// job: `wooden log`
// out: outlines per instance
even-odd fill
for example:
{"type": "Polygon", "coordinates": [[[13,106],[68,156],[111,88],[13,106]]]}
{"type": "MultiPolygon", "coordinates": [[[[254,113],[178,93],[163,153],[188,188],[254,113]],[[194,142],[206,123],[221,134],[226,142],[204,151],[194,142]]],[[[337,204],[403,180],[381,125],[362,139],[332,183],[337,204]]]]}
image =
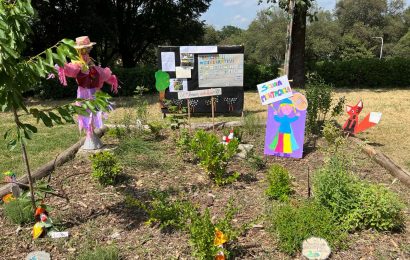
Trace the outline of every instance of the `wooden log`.
{"type": "Polygon", "coordinates": [[[396,163],[389,157],[378,150],[367,144],[358,138],[350,136],[349,135],[349,139],[358,145],[361,149],[364,152],[371,158],[380,165],[389,171],[389,172],[403,183],[408,186],[410,186],[410,172],[409,172],[402,167],[396,163]]]}
{"type": "MultiPolygon", "coordinates": [[[[63,152],[54,160],[49,161],[49,162],[42,166],[33,173],[32,174],[33,180],[38,180],[45,177],[55,170],[55,166],[56,167],[63,164],[73,158],[78,151],[85,142],[85,136],[83,138],[63,152]]],[[[10,192],[11,183],[0,187],[0,198],[10,192]]],[[[102,137],[108,128],[106,126],[96,130],[95,133],[98,137],[102,137]]],[[[28,178],[26,174],[17,179],[17,183],[28,184],[28,178]]]]}

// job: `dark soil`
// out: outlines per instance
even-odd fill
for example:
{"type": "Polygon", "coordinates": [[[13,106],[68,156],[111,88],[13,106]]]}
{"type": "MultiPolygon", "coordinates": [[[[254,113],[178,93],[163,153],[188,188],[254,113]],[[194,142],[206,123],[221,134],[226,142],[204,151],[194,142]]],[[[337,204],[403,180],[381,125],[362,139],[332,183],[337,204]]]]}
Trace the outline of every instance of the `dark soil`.
{"type": "MultiPolygon", "coordinates": [[[[63,225],[63,229],[70,232],[70,237],[61,239],[43,238],[33,241],[30,234],[32,225],[24,226],[18,236],[16,232],[17,226],[8,222],[1,211],[0,216],[1,229],[0,242],[1,259],[23,259],[30,251],[41,250],[49,252],[53,259],[70,259],[85,250],[97,246],[116,245],[124,259],[192,259],[188,236],[182,232],[162,232],[157,225],[146,225],[147,217],[141,210],[131,209],[125,205],[125,195],[132,196],[143,201],[147,199],[150,191],[173,189],[177,195],[188,199],[202,208],[208,207],[213,216],[221,216],[229,199],[233,197],[240,210],[234,221],[238,226],[257,219],[264,214],[271,203],[264,194],[266,187],[266,170],[258,171],[252,169],[246,161],[235,159],[230,165],[229,170],[241,172],[240,180],[224,187],[218,187],[212,184],[199,166],[182,160],[177,154],[174,142],[167,132],[168,137],[157,142],[163,152],[158,154],[157,162],[162,167],[138,167],[138,161],[144,158],[136,155],[134,164],[125,168],[125,180],[114,187],[102,187],[90,177],[91,167],[87,156],[79,155],[72,161],[58,168],[51,178],[51,186],[60,192],[64,192],[69,198],[69,203],[59,197],[47,197],[45,203],[54,208],[50,216],[63,225]]],[[[408,230],[401,233],[379,233],[370,230],[349,235],[347,249],[333,253],[331,259],[410,259],[410,236],[408,230]]],[[[278,250],[276,241],[267,230],[269,224],[261,217],[253,227],[240,237],[238,241],[237,259],[302,259],[300,255],[289,257],[278,250]]],[[[285,166],[293,177],[294,197],[307,197],[308,192],[307,181],[308,171],[312,176],[315,170],[323,164],[324,152],[307,146],[305,158],[299,160],[271,157],[267,158],[269,165],[276,163],[285,166]]],[[[352,147],[350,152],[355,158],[353,168],[360,177],[374,183],[379,183],[398,193],[405,204],[410,205],[409,189],[394,178],[384,169],[359,152],[357,147],[352,147]]],[[[257,154],[263,155],[263,132],[259,136],[250,137],[248,142],[255,145],[257,154]]],[[[106,137],[104,142],[115,146],[116,140],[106,137]]],[[[407,206],[406,211],[406,227],[410,222],[409,211],[407,206]]]]}

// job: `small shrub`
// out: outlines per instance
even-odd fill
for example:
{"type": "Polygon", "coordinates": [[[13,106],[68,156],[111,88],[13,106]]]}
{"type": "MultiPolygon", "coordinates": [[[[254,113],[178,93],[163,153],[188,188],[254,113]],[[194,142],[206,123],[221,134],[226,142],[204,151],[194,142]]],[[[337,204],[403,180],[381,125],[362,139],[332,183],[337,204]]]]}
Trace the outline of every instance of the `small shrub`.
{"type": "Polygon", "coordinates": [[[165,125],[161,122],[151,122],[149,123],[148,124],[149,128],[154,137],[154,138],[158,139],[157,138],[161,137],[162,133],[162,131],[165,127],[165,125]]]}
{"type": "Polygon", "coordinates": [[[218,185],[223,185],[234,182],[239,176],[238,172],[231,175],[226,174],[226,170],[228,163],[232,158],[237,153],[239,144],[238,140],[234,139],[226,145],[222,144],[219,139],[215,134],[209,133],[203,130],[198,130],[195,134],[191,141],[190,146],[191,150],[199,160],[201,165],[205,170],[212,180],[218,185]]]}
{"type": "Polygon", "coordinates": [[[190,134],[186,129],[182,129],[179,134],[179,136],[176,141],[176,147],[177,145],[179,155],[183,158],[186,158],[191,149],[190,145],[191,141],[192,138],[190,134]]]}
{"type": "Polygon", "coordinates": [[[283,167],[279,165],[272,165],[268,172],[267,178],[268,182],[268,187],[266,191],[265,192],[266,194],[269,198],[278,200],[282,201],[286,201],[291,193],[291,178],[288,171],[283,167]]]}
{"type": "Polygon", "coordinates": [[[222,250],[224,253],[226,258],[229,258],[230,254],[229,248],[229,244],[236,240],[242,231],[242,228],[235,228],[232,226],[232,222],[238,209],[233,206],[233,202],[231,199],[228,204],[223,218],[219,219],[214,225],[208,207],[203,214],[197,214],[191,220],[190,228],[189,229],[190,241],[193,251],[193,255],[199,259],[215,259],[216,254],[222,250]],[[226,236],[227,242],[222,249],[215,244],[216,229],[218,230],[226,236]]]}
{"type": "Polygon", "coordinates": [[[337,152],[339,147],[345,144],[346,143],[346,139],[342,134],[339,128],[335,126],[334,122],[326,121],[324,125],[322,130],[322,134],[326,141],[329,147],[329,149],[328,147],[329,152],[337,152]]]}
{"type": "Polygon", "coordinates": [[[359,180],[348,171],[346,167],[346,162],[334,156],[325,167],[316,172],[313,181],[314,192],[316,201],[331,211],[337,221],[347,230],[351,231],[371,228],[381,231],[393,231],[401,229],[404,225],[404,221],[402,213],[403,205],[399,200],[395,194],[380,185],[375,185],[359,180]]]}
{"type": "Polygon", "coordinates": [[[99,152],[90,156],[92,164],[92,177],[98,180],[98,182],[104,186],[111,185],[115,184],[118,180],[119,175],[122,171],[122,168],[119,163],[117,159],[113,153],[106,151],[102,151],[104,152],[99,152]]]}
{"type": "Polygon", "coordinates": [[[188,228],[187,224],[193,215],[197,214],[197,209],[190,202],[177,200],[173,201],[169,198],[169,194],[165,192],[161,192],[152,192],[151,194],[152,198],[150,202],[144,203],[136,199],[129,196],[126,197],[126,205],[130,207],[137,207],[143,210],[148,214],[149,218],[147,222],[148,224],[153,223],[158,223],[161,229],[168,228],[179,230],[185,230],[188,228]]]}
{"type": "Polygon", "coordinates": [[[12,200],[9,202],[4,204],[4,214],[7,219],[13,223],[18,225],[31,223],[34,222],[34,214],[31,202],[30,200],[24,197],[19,197],[19,198],[12,200]]]}
{"type": "Polygon", "coordinates": [[[77,260],[117,260],[121,259],[120,256],[118,248],[117,248],[113,246],[105,247],[97,246],[95,249],[91,250],[87,250],[80,254],[76,259],[77,260]]]}
{"type": "Polygon", "coordinates": [[[269,216],[268,220],[271,225],[269,231],[277,237],[280,250],[286,253],[293,255],[301,249],[302,243],[304,240],[312,236],[325,238],[333,249],[342,246],[342,242],[346,235],[334,221],[334,219],[330,211],[317,203],[311,202],[303,202],[299,204],[301,205],[293,206],[290,204],[282,204],[275,207],[269,216]]]}
{"type": "Polygon", "coordinates": [[[342,113],[345,100],[344,97],[340,98],[332,108],[333,98],[333,90],[332,86],[325,83],[322,78],[314,74],[311,74],[308,79],[308,83],[306,87],[306,97],[309,101],[309,105],[307,111],[307,122],[306,126],[309,133],[319,135],[324,123],[328,118],[329,113],[333,117],[338,115],[342,113]]]}
{"type": "Polygon", "coordinates": [[[257,170],[261,170],[266,168],[266,161],[263,157],[256,155],[252,148],[252,150],[248,152],[246,160],[248,162],[252,169],[257,170]]]}
{"type": "Polygon", "coordinates": [[[384,187],[379,185],[375,185],[367,183],[361,183],[360,187],[360,195],[358,198],[358,206],[351,212],[349,214],[347,221],[349,226],[353,229],[364,229],[371,228],[380,231],[400,231],[404,226],[404,217],[402,211],[404,209],[404,205],[399,200],[395,194],[384,187]]]}

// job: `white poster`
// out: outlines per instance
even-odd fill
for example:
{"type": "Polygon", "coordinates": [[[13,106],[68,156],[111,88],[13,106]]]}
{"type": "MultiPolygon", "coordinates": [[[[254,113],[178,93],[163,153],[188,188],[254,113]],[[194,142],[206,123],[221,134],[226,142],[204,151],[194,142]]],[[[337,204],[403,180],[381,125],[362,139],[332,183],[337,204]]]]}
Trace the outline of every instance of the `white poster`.
{"type": "Polygon", "coordinates": [[[208,89],[192,91],[184,91],[178,92],[178,99],[183,99],[194,98],[212,96],[221,95],[222,93],[222,89],[220,88],[211,88],[213,89],[208,89]]]}
{"type": "Polygon", "coordinates": [[[218,49],[217,46],[180,46],[180,53],[217,53],[218,49]]]}
{"type": "Polygon", "coordinates": [[[169,91],[171,92],[188,91],[188,87],[187,80],[185,79],[170,79],[169,91]]]}
{"type": "Polygon", "coordinates": [[[162,72],[163,71],[175,71],[175,53],[173,52],[161,52],[162,72]]]}
{"type": "Polygon", "coordinates": [[[206,55],[198,55],[198,78],[199,88],[224,87],[243,87],[244,54],[208,54],[206,55]]]}
{"type": "Polygon", "coordinates": [[[191,68],[189,67],[176,67],[176,78],[191,78],[191,68]]]}
{"type": "Polygon", "coordinates": [[[293,95],[288,79],[287,75],[280,77],[270,81],[263,83],[257,85],[258,90],[262,104],[263,105],[267,105],[290,97],[293,95]]]}

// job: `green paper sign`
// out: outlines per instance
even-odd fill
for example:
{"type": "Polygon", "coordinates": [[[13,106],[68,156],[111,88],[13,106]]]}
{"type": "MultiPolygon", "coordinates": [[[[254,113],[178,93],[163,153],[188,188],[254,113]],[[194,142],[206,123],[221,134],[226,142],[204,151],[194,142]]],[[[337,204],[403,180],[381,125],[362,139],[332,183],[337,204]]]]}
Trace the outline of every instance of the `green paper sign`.
{"type": "Polygon", "coordinates": [[[169,74],[160,70],[159,70],[155,73],[156,85],[156,89],[160,92],[165,91],[169,86],[170,82],[170,78],[169,74]]]}

